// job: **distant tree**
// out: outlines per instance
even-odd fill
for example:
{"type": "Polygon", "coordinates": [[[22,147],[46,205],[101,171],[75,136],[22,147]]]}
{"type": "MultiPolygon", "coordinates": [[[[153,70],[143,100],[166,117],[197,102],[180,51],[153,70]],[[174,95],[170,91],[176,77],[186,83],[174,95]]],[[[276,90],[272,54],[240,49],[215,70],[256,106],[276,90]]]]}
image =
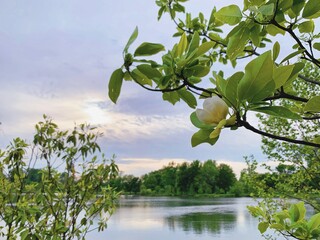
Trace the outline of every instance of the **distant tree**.
{"type": "Polygon", "coordinates": [[[35,183],[40,183],[42,178],[42,175],[41,171],[43,170],[39,169],[30,168],[28,171],[26,178],[26,184],[35,183]]]}
{"type": "Polygon", "coordinates": [[[148,189],[155,193],[158,190],[162,188],[161,181],[161,173],[158,171],[155,171],[151,172],[142,176],[142,184],[144,189],[148,189]]]}
{"type": "Polygon", "coordinates": [[[236,176],[232,169],[229,165],[225,164],[220,164],[218,167],[218,177],[217,186],[221,189],[226,193],[236,182],[236,176]]]}
{"type": "Polygon", "coordinates": [[[127,193],[132,193],[136,194],[140,192],[141,182],[141,180],[139,178],[132,175],[124,175],[125,176],[121,177],[122,179],[122,190],[127,193]]]}
{"type": "Polygon", "coordinates": [[[219,170],[218,170],[216,162],[212,160],[206,160],[201,168],[200,175],[203,180],[202,181],[204,185],[202,186],[204,193],[213,193],[216,191],[218,179],[219,170]]]}
{"type": "Polygon", "coordinates": [[[173,162],[171,163],[169,163],[168,166],[166,166],[161,169],[162,175],[162,186],[164,186],[164,193],[169,195],[173,195],[177,193],[177,168],[175,163],[173,162]]]}

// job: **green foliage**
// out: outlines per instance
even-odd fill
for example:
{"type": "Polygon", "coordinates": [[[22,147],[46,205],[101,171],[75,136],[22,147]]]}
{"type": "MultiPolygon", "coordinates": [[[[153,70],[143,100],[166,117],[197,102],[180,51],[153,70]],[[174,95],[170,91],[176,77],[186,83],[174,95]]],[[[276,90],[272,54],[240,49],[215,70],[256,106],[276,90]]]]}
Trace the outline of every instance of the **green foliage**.
{"type": "Polygon", "coordinates": [[[2,225],[0,235],[9,239],[84,239],[92,224],[94,218],[98,220],[98,231],[105,230],[108,218],[113,213],[118,195],[116,191],[109,186],[109,180],[117,176],[118,169],[113,160],[109,163],[103,156],[98,158],[95,154],[100,148],[96,141],[99,135],[89,126],[84,124],[77,126],[71,131],[61,131],[55,123],[45,116],[44,121],[37,124],[33,144],[28,144],[19,138],[14,139],[7,149],[0,152],[0,217],[2,225]],[[40,163],[46,167],[40,169],[33,169],[29,167],[36,163],[40,163]]]}
{"type": "Polygon", "coordinates": [[[263,54],[246,65],[245,69],[245,73],[243,77],[240,81],[238,85],[238,96],[240,101],[246,100],[250,103],[258,102],[271,95],[275,88],[275,84],[273,80],[273,64],[271,56],[271,52],[270,51],[263,54]]]}
{"type": "Polygon", "coordinates": [[[267,230],[269,228],[278,232],[285,236],[289,236],[298,239],[318,239],[320,236],[320,213],[313,215],[308,221],[306,218],[306,210],[304,202],[299,202],[291,204],[290,208],[279,211],[275,211],[274,205],[266,204],[261,204],[258,206],[249,206],[248,209],[251,214],[256,217],[259,217],[260,221],[258,228],[261,234],[264,234],[267,230]]]}
{"type": "Polygon", "coordinates": [[[135,50],[134,55],[135,56],[148,56],[156,54],[161,51],[165,50],[163,45],[154,43],[145,43],[147,42],[143,43],[135,50]]]}
{"type": "Polygon", "coordinates": [[[233,186],[236,182],[236,178],[231,167],[225,164],[220,164],[218,167],[218,179],[217,184],[219,188],[225,191],[225,193],[229,190],[231,186],[233,186]]]}
{"type": "Polygon", "coordinates": [[[239,196],[246,194],[242,188],[237,189],[236,185],[238,182],[231,167],[225,164],[217,165],[215,161],[209,160],[202,163],[197,160],[190,163],[185,162],[181,164],[170,163],[159,170],[153,171],[139,178],[129,175],[120,176],[114,179],[110,182],[111,186],[127,194],[159,195],[167,195],[171,196],[176,195],[215,194],[229,192],[239,196]]]}
{"type": "Polygon", "coordinates": [[[109,97],[115,104],[120,94],[122,84],[124,76],[124,74],[121,69],[118,69],[114,71],[110,79],[109,84],[109,97]]]}
{"type": "Polygon", "coordinates": [[[224,7],[215,13],[214,12],[214,17],[224,23],[231,25],[235,25],[240,22],[242,18],[242,14],[240,8],[236,5],[229,5],[231,6],[224,7]]]}

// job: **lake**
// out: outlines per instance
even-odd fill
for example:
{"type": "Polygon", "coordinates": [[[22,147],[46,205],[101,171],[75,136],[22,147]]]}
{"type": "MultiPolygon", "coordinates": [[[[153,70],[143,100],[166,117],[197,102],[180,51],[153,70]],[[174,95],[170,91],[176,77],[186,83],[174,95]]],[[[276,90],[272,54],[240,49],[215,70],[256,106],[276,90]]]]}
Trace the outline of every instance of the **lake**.
{"type": "Polygon", "coordinates": [[[257,228],[258,220],[252,217],[248,212],[246,208],[247,205],[257,205],[251,198],[214,198],[210,199],[194,198],[162,197],[123,197],[120,201],[118,209],[111,217],[108,223],[108,228],[103,232],[92,232],[87,235],[89,239],[100,240],[146,240],[144,239],[159,240],[170,239],[174,240],[181,239],[186,240],[197,239],[206,240],[210,239],[237,240],[251,240],[264,239],[260,234],[257,228]]]}

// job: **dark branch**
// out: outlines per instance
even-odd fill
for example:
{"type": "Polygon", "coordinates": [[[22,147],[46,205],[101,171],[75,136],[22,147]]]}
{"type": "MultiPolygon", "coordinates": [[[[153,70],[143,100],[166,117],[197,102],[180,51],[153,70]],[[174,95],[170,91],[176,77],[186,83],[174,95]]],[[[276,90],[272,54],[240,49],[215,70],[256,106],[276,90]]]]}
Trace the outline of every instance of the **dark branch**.
{"type": "Polygon", "coordinates": [[[267,137],[278,140],[296,144],[320,148],[320,144],[315,143],[306,141],[293,139],[285,137],[274,135],[257,129],[251,125],[246,121],[239,119],[237,119],[239,126],[242,126],[249,130],[253,132],[261,135],[267,137]]]}
{"type": "Polygon", "coordinates": [[[309,99],[304,98],[300,97],[285,93],[282,88],[282,90],[278,92],[278,93],[271,97],[269,97],[263,100],[266,101],[281,99],[288,99],[296,101],[305,102],[305,103],[308,102],[309,99]]]}
{"type": "Polygon", "coordinates": [[[270,22],[270,24],[272,24],[277,27],[289,33],[294,40],[296,41],[300,48],[305,50],[304,52],[309,58],[316,66],[320,67],[320,61],[313,57],[312,53],[310,53],[302,43],[295,33],[294,32],[291,24],[289,28],[287,28],[282,26],[274,19],[273,18],[270,22]]]}
{"type": "Polygon", "coordinates": [[[187,90],[188,90],[193,93],[201,97],[205,97],[204,98],[208,96],[206,95],[204,95],[194,90],[188,86],[187,85],[187,90]]]}
{"type": "Polygon", "coordinates": [[[306,77],[300,74],[299,73],[298,77],[303,80],[310,83],[315,84],[320,86],[320,81],[314,80],[306,77]]]}
{"type": "Polygon", "coordinates": [[[316,116],[308,117],[303,117],[304,120],[316,120],[320,119],[320,116],[318,115],[314,115],[316,116]]]}
{"type": "Polygon", "coordinates": [[[175,88],[171,88],[159,89],[150,88],[140,83],[134,79],[133,80],[143,88],[149,91],[158,92],[173,92],[181,89],[185,87],[187,85],[183,83],[183,84],[175,88]]]}
{"type": "Polygon", "coordinates": [[[125,67],[125,68],[134,82],[141,86],[143,88],[149,91],[156,92],[173,92],[181,89],[185,87],[186,85],[186,83],[185,82],[177,87],[173,88],[158,89],[150,88],[144,85],[136,80],[135,80],[130,71],[130,67],[128,66],[125,67]]]}

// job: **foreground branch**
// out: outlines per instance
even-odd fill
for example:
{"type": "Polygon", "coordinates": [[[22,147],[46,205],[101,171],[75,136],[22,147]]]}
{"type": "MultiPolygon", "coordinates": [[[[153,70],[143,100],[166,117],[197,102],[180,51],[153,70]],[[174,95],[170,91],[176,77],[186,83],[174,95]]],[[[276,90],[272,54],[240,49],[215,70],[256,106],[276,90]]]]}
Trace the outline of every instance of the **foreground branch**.
{"type": "Polygon", "coordinates": [[[274,135],[257,129],[251,125],[246,121],[239,119],[238,120],[238,125],[241,126],[242,126],[249,130],[253,132],[261,135],[267,137],[274,139],[291,143],[296,144],[320,148],[320,144],[315,143],[306,141],[293,139],[285,137],[274,135]]]}
{"type": "Polygon", "coordinates": [[[320,81],[314,80],[306,77],[300,74],[299,73],[298,77],[303,80],[310,83],[315,84],[320,86],[320,81]]]}

